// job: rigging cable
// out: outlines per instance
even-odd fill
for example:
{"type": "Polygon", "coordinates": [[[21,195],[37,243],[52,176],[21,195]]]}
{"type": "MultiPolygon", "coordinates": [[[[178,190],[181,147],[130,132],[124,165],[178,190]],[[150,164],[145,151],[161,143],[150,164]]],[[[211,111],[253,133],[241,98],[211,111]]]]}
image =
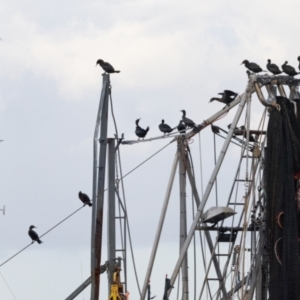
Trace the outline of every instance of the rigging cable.
{"type": "MultiPolygon", "coordinates": [[[[194,256],[194,300],[196,300],[196,287],[197,277],[196,262],[197,264],[196,255],[196,237],[194,234],[193,238],[194,256]]],[[[192,174],[194,177],[194,182],[196,181],[195,179],[195,175],[193,162],[191,154],[190,149],[191,148],[187,147],[189,158],[190,156],[191,164],[191,170],[192,174]]],[[[193,219],[195,216],[195,202],[193,189],[191,189],[192,191],[192,213],[193,219]]],[[[189,159],[188,157],[187,159],[189,159]]]]}
{"type": "MultiPolygon", "coordinates": [[[[129,240],[130,247],[132,260],[134,269],[135,276],[140,296],[141,296],[141,291],[138,279],[135,261],[132,244],[132,242],[129,224],[127,208],[126,204],[125,191],[124,187],[123,178],[125,177],[138,167],[135,168],[124,176],[122,176],[121,158],[119,149],[118,147],[118,152],[119,164],[121,180],[122,191],[126,216],[127,227],[129,240]]],[[[110,93],[109,93],[111,105],[111,109],[112,115],[114,122],[117,137],[118,139],[118,134],[117,127],[113,111],[113,105],[111,93],[111,87],[110,89],[110,93]]],[[[147,159],[149,160],[151,157],[147,159]]],[[[145,163],[147,161],[146,159],[145,163]]],[[[138,166],[139,167],[141,164],[138,166]]]]}
{"type": "Polygon", "coordinates": [[[4,276],[0,271],[0,274],[4,281],[10,292],[14,298],[16,300],[17,300],[9,285],[7,281],[5,280],[4,276]]]}
{"type": "MultiPolygon", "coordinates": [[[[203,248],[202,231],[199,231],[200,242],[201,246],[203,263],[205,272],[206,272],[207,268],[206,261],[206,254],[205,256],[206,250],[206,245],[205,241],[206,241],[204,238],[204,246],[203,248]]],[[[194,177],[195,179],[195,176],[193,160],[192,156],[190,152],[190,149],[188,148],[189,151],[188,152],[190,158],[191,164],[191,170],[194,177]]],[[[212,297],[209,285],[206,288],[206,297],[208,300],[208,291],[211,299],[212,297]]],[[[192,193],[192,197],[194,197],[194,193],[192,193]]],[[[194,216],[194,212],[193,210],[193,214],[194,216]]],[[[196,294],[195,292],[195,296],[196,298],[196,294]]],[[[195,277],[196,279],[196,274],[195,277]]],[[[202,169],[201,170],[202,172],[202,169]]],[[[193,208],[194,210],[194,207],[193,208]]],[[[204,235],[204,232],[203,233],[204,235]]],[[[196,283],[196,280],[195,281],[196,283]]]]}
{"type": "MultiPolygon", "coordinates": [[[[40,236],[40,238],[44,236],[55,228],[59,225],[65,221],[80,210],[86,205],[84,205],[82,206],[78,209],[65,218],[40,236]]],[[[22,252],[27,248],[33,244],[35,242],[33,242],[29,244],[23,248],[15,254],[1,264],[0,267],[1,267],[13,258],[22,252]]]]}
{"type": "MultiPolygon", "coordinates": [[[[203,196],[203,176],[202,159],[202,152],[201,137],[201,133],[200,131],[198,135],[199,145],[199,152],[200,166],[201,190],[202,198],[203,196]]],[[[205,271],[206,273],[206,240],[205,238],[203,243],[203,241],[202,233],[203,235],[205,234],[200,231],[200,239],[203,256],[205,271]],[[203,245],[204,244],[204,248],[203,250],[203,245]]],[[[208,295],[208,287],[206,287],[206,298],[208,295]]],[[[210,293],[210,290],[209,291],[210,293]]]]}

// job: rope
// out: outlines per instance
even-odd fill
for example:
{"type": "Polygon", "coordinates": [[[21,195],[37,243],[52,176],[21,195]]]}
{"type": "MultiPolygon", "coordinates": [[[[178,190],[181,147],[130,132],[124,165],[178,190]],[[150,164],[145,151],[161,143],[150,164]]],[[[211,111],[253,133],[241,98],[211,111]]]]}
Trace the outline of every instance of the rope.
{"type": "MultiPolygon", "coordinates": [[[[59,225],[65,221],[80,210],[86,205],[84,205],[78,209],[65,218],[54,226],[40,236],[40,238],[44,236],[55,228],[59,225]]],[[[1,267],[13,258],[15,257],[26,249],[34,243],[35,242],[33,242],[29,244],[23,248],[15,254],[1,264],[0,267],[1,267]]]]}

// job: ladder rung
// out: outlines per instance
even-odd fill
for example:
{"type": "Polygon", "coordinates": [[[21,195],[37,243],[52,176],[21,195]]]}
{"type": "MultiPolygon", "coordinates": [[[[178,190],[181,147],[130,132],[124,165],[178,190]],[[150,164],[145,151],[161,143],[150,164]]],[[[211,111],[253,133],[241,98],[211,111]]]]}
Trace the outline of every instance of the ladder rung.
{"type": "Polygon", "coordinates": [[[216,280],[220,281],[224,279],[222,278],[207,278],[207,280],[216,280]]]}
{"type": "Polygon", "coordinates": [[[230,205],[244,205],[244,203],[227,203],[230,205]]]}
{"type": "Polygon", "coordinates": [[[116,251],[120,252],[125,251],[125,249],[117,249],[114,251],[118,252],[116,251]]]}
{"type": "Polygon", "coordinates": [[[215,253],[216,256],[229,256],[229,254],[217,254],[215,253]]]}
{"type": "Polygon", "coordinates": [[[115,219],[124,219],[126,217],[122,216],[124,217],[115,217],[115,219]]]}

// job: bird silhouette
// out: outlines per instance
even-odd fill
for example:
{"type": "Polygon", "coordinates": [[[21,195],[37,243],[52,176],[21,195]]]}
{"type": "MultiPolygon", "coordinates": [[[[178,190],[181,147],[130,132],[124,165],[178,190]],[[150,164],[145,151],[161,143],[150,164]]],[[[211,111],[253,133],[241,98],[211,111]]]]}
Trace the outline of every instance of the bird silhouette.
{"type": "Polygon", "coordinates": [[[182,117],[182,121],[185,123],[188,128],[195,128],[196,126],[195,122],[190,119],[186,117],[186,112],[185,110],[181,110],[182,114],[183,113],[182,117]]]}
{"type": "Polygon", "coordinates": [[[161,124],[159,124],[159,127],[160,131],[164,133],[164,136],[166,133],[170,133],[177,127],[173,128],[172,128],[168,125],[164,123],[164,119],[163,121],[162,119],[161,124]]]}
{"type": "MultiPolygon", "coordinates": [[[[246,128],[243,124],[238,130],[242,130],[243,132],[243,136],[246,140],[247,139],[247,135],[246,128]]],[[[252,134],[249,134],[249,140],[250,142],[254,142],[256,141],[252,134]]]]}
{"type": "Polygon", "coordinates": [[[38,242],[38,244],[44,243],[39,239],[39,238],[38,234],[32,229],[37,227],[33,226],[35,225],[31,225],[29,228],[29,229],[28,233],[31,239],[32,239],[32,244],[34,241],[38,242]]]}
{"type": "Polygon", "coordinates": [[[259,65],[253,62],[249,62],[248,60],[244,60],[241,64],[244,64],[246,68],[255,73],[259,73],[263,71],[259,65]]]}
{"type": "Polygon", "coordinates": [[[87,205],[92,206],[91,200],[90,199],[88,195],[83,193],[80,191],[78,195],[79,199],[82,201],[84,205],[87,205]]]}
{"type": "Polygon", "coordinates": [[[111,64],[107,62],[105,62],[101,59],[98,59],[96,63],[96,67],[99,64],[106,73],[120,73],[120,71],[115,70],[111,64]]]}
{"type": "Polygon", "coordinates": [[[284,61],[286,62],[282,65],[282,68],[283,72],[290,76],[294,76],[300,73],[298,72],[296,72],[295,68],[289,65],[288,66],[288,61],[284,61]]]}
{"type": "Polygon", "coordinates": [[[180,120],[179,125],[178,123],[177,130],[181,133],[186,133],[185,129],[186,129],[187,126],[186,125],[183,121],[184,120],[180,120]]]}
{"type": "MultiPolygon", "coordinates": [[[[215,97],[211,98],[209,102],[216,101],[223,103],[227,105],[228,105],[233,101],[234,101],[238,94],[230,90],[224,90],[224,92],[220,93],[217,94],[222,96],[221,98],[215,97]]],[[[225,107],[226,109],[226,106],[225,107]]]]}
{"type": "Polygon", "coordinates": [[[300,71],[300,57],[299,55],[297,59],[299,62],[298,68],[300,71]]]}
{"type": "Polygon", "coordinates": [[[135,121],[136,125],[136,128],[135,133],[138,137],[138,141],[141,138],[145,138],[146,135],[150,128],[148,127],[145,129],[141,128],[139,125],[139,120],[142,118],[138,119],[135,121]]]}
{"type": "Polygon", "coordinates": [[[270,59],[267,60],[268,62],[266,66],[269,71],[275,75],[278,75],[282,73],[282,72],[276,64],[272,64],[270,59]]]}
{"type": "Polygon", "coordinates": [[[163,300],[168,300],[168,291],[172,288],[173,288],[175,287],[171,285],[171,280],[169,279],[167,274],[166,273],[165,282],[165,287],[164,291],[163,300]]]}

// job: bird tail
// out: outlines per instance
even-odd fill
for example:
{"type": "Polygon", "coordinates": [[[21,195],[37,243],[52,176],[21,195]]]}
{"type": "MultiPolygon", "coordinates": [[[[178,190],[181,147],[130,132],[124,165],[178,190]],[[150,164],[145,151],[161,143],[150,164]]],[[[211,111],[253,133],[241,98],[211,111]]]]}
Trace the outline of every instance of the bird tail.
{"type": "Polygon", "coordinates": [[[38,244],[44,243],[39,239],[37,240],[38,244]]]}
{"type": "Polygon", "coordinates": [[[120,73],[122,71],[117,70],[119,71],[114,71],[114,73],[120,73]]]}

